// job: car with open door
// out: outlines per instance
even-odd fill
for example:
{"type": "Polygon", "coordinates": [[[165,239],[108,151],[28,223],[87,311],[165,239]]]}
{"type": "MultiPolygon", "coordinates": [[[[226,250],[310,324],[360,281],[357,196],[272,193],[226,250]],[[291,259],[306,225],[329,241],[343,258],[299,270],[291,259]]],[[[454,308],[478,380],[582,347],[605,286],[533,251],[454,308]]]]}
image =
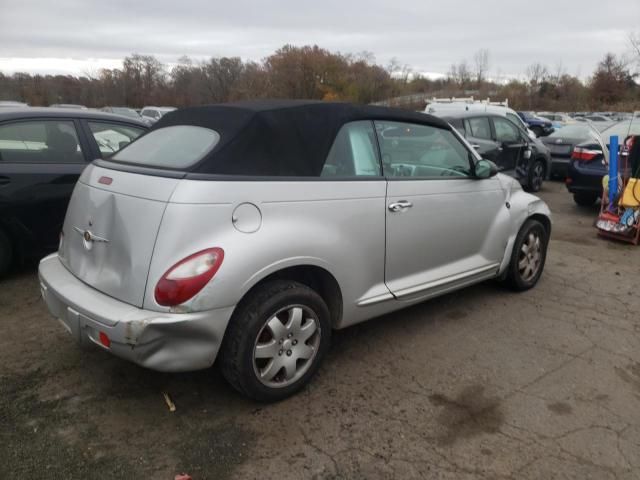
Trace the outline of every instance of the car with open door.
{"type": "Polygon", "coordinates": [[[217,360],[228,383],[244,394],[260,401],[278,401],[300,390],[313,377],[328,349],[332,332],[484,280],[500,279],[519,292],[534,287],[543,272],[551,225],[549,209],[542,200],[523,191],[516,180],[500,174],[494,163],[481,158],[458,132],[445,122],[429,115],[387,108],[334,103],[284,100],[247,102],[187,108],[166,114],[147,134],[107,159],[97,160],[85,170],[75,188],[64,223],[59,251],[41,260],[39,272],[42,295],[52,315],[60,320],[78,343],[92,345],[143,366],[162,371],[182,371],[208,368],[217,360]]]}
{"type": "Polygon", "coordinates": [[[526,190],[534,192],[539,191],[550,172],[551,163],[548,150],[537,140],[531,139],[526,133],[507,118],[501,115],[482,113],[464,113],[456,115],[442,117],[458,130],[481,156],[492,161],[497,165],[500,172],[511,176],[517,179],[526,190]]]}
{"type": "Polygon", "coordinates": [[[39,257],[57,249],[67,205],[76,182],[83,170],[92,160],[109,156],[132,141],[148,129],[142,122],[95,111],[72,109],[35,108],[0,109],[0,276],[5,273],[14,262],[30,257],[39,257]]]}

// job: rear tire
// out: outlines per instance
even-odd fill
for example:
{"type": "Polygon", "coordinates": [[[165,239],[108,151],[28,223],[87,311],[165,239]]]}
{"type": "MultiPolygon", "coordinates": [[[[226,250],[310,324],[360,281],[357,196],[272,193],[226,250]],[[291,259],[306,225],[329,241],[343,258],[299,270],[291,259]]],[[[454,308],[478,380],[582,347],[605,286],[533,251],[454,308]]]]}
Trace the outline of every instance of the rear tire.
{"type": "Polygon", "coordinates": [[[587,193],[574,193],[573,196],[574,200],[577,205],[585,207],[589,207],[593,205],[597,200],[598,196],[593,194],[587,193]]]}
{"type": "Polygon", "coordinates": [[[295,281],[275,280],[259,287],[240,303],[233,315],[224,337],[221,353],[221,370],[228,382],[241,393],[259,402],[274,402],[289,397],[305,386],[316,372],[329,347],[331,330],[329,309],[320,295],[309,287],[295,281]]]}
{"type": "Polygon", "coordinates": [[[517,236],[514,245],[505,283],[515,291],[524,291],[529,289],[536,285],[543,271],[546,259],[547,248],[549,240],[549,234],[542,223],[533,219],[529,219],[524,223],[517,236]]]}
{"type": "Polygon", "coordinates": [[[11,242],[7,235],[0,229],[0,278],[6,275],[12,263],[13,257],[13,250],[11,242]]]}

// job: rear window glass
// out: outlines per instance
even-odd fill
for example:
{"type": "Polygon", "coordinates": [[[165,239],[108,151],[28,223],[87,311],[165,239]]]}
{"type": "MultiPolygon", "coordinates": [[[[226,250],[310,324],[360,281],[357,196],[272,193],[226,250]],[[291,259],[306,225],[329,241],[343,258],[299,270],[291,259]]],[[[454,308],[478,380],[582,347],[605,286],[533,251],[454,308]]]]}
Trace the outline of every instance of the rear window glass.
{"type": "Polygon", "coordinates": [[[183,169],[191,166],[199,161],[216,146],[220,139],[220,135],[216,131],[201,127],[181,125],[161,128],[150,132],[113,155],[110,160],[158,168],[177,169],[183,169]]]}

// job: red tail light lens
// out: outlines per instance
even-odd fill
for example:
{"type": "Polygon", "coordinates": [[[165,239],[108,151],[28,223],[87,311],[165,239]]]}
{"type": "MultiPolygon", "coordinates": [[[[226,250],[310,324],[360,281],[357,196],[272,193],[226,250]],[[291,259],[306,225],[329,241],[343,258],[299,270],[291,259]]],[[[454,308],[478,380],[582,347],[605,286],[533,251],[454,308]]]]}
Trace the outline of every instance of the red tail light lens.
{"type": "Polygon", "coordinates": [[[155,288],[155,299],[158,304],[164,306],[175,306],[183,303],[195,296],[213,277],[220,267],[224,258],[224,251],[220,248],[211,248],[193,254],[177,263],[162,276],[155,288]]]}
{"type": "Polygon", "coordinates": [[[110,348],[111,342],[110,337],[109,339],[108,335],[103,332],[99,332],[99,340],[101,344],[107,348],[110,348]]]}
{"type": "Polygon", "coordinates": [[[594,150],[586,148],[579,147],[575,147],[570,158],[580,161],[588,162],[594,160],[597,156],[603,153],[599,150],[594,150]]]}

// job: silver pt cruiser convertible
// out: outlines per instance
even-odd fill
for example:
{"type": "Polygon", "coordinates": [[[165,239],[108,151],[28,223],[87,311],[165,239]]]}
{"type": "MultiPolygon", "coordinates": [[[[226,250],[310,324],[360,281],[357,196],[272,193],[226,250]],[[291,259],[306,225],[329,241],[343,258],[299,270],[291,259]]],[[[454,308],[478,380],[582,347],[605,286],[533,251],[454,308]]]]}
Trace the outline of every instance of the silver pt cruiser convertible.
{"type": "Polygon", "coordinates": [[[491,162],[481,159],[449,124],[428,115],[391,109],[319,102],[265,101],[189,108],[167,114],[149,132],[107,160],[96,160],[83,172],[70,201],[57,253],[44,258],[38,266],[42,293],[50,311],[80,344],[92,344],[140,365],[162,371],[182,371],[207,368],[217,359],[226,378],[239,391],[259,401],[275,401],[293,394],[309,381],[328,350],[331,332],[487,279],[500,279],[518,291],[534,287],[543,270],[551,226],[549,209],[543,201],[523,191],[516,181],[498,173],[491,162]]]}

